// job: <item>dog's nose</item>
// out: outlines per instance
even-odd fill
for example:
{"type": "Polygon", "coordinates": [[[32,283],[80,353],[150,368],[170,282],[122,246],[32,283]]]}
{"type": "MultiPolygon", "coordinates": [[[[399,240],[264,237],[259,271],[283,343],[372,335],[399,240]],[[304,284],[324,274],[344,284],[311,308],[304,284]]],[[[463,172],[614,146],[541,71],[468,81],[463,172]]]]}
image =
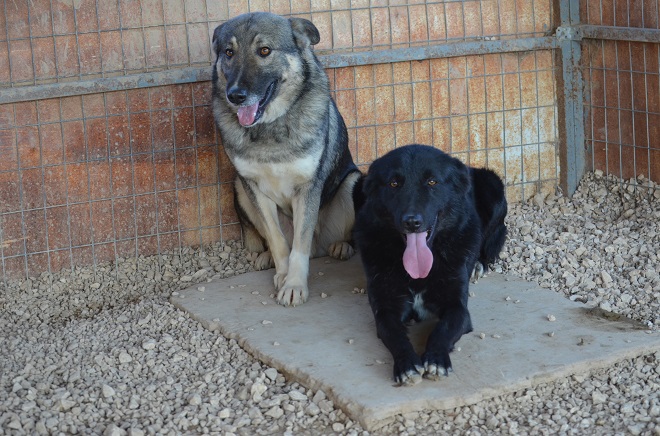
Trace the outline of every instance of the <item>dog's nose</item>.
{"type": "Polygon", "coordinates": [[[243,88],[235,87],[231,87],[227,92],[227,99],[232,103],[236,105],[242,104],[247,98],[247,91],[243,88]]]}
{"type": "Polygon", "coordinates": [[[423,220],[420,214],[407,214],[409,215],[404,215],[403,220],[403,226],[405,231],[409,232],[414,233],[418,232],[422,224],[423,220]]]}

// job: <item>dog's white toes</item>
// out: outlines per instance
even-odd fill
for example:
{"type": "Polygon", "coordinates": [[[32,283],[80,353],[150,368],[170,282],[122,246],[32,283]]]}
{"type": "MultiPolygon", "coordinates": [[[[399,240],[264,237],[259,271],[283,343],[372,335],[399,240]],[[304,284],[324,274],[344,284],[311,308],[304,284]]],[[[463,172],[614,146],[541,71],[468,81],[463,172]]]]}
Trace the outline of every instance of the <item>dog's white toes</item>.
{"type": "Polygon", "coordinates": [[[269,250],[260,253],[254,263],[255,270],[261,270],[268,269],[274,267],[274,262],[271,254],[269,250]]]}
{"type": "MultiPolygon", "coordinates": [[[[422,375],[418,372],[412,370],[400,375],[399,385],[404,386],[414,386],[422,381],[422,375]]],[[[424,370],[420,368],[422,371],[424,370]]]]}
{"type": "Polygon", "coordinates": [[[446,369],[435,364],[431,364],[425,363],[425,369],[424,378],[435,381],[439,380],[441,376],[447,376],[448,374],[446,369]]]}
{"type": "Polygon", "coordinates": [[[297,306],[302,304],[306,302],[308,298],[309,293],[307,287],[285,287],[278,292],[277,299],[278,303],[284,306],[297,306]]]}
{"type": "Polygon", "coordinates": [[[329,255],[336,259],[342,260],[346,260],[350,258],[354,255],[355,251],[351,244],[345,241],[339,241],[330,245],[329,250],[329,255]]]}

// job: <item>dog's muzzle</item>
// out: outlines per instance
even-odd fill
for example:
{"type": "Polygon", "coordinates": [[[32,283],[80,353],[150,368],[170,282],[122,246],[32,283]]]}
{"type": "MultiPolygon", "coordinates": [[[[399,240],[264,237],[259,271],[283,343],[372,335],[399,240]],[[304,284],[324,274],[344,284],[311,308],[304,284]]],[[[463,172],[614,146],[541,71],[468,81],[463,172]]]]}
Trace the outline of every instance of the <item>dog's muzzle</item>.
{"type": "Polygon", "coordinates": [[[248,127],[253,125],[260,119],[264,112],[267,105],[272,99],[276,87],[277,81],[273,81],[268,87],[263,97],[257,102],[250,104],[246,104],[246,101],[250,101],[248,91],[243,88],[233,87],[227,91],[227,100],[232,104],[238,106],[237,114],[239,123],[244,127],[248,127]]]}

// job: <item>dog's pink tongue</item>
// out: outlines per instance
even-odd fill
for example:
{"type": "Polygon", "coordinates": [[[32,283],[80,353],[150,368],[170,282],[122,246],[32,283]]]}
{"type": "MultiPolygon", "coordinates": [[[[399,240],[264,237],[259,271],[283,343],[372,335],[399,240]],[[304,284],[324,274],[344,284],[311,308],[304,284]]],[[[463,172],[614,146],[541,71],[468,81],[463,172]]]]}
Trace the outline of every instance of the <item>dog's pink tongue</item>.
{"type": "Polygon", "coordinates": [[[407,245],[403,257],[403,261],[404,267],[408,273],[413,279],[424,278],[428,275],[433,263],[433,255],[426,242],[426,232],[422,232],[420,233],[415,233],[407,234],[407,245]]]}
{"type": "Polygon", "coordinates": [[[259,104],[258,102],[250,106],[244,106],[239,108],[237,113],[239,122],[242,126],[249,126],[254,123],[259,104]]]}

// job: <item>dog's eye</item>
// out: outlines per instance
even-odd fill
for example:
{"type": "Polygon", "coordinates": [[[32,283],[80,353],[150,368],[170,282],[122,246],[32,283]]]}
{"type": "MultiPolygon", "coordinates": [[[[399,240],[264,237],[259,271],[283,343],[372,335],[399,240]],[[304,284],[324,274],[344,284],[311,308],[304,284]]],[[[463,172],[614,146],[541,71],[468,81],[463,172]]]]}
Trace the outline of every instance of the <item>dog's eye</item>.
{"type": "Polygon", "coordinates": [[[430,186],[435,186],[437,183],[438,182],[434,179],[430,179],[427,181],[427,185],[430,186]]]}
{"type": "Polygon", "coordinates": [[[261,47],[259,51],[260,56],[264,57],[268,56],[271,52],[271,49],[268,47],[261,47]]]}
{"type": "Polygon", "coordinates": [[[234,55],[234,51],[231,49],[226,49],[225,51],[225,55],[229,58],[230,58],[234,55]]]}
{"type": "Polygon", "coordinates": [[[392,180],[389,182],[389,186],[393,188],[397,188],[399,186],[399,182],[396,180],[392,180]]]}

